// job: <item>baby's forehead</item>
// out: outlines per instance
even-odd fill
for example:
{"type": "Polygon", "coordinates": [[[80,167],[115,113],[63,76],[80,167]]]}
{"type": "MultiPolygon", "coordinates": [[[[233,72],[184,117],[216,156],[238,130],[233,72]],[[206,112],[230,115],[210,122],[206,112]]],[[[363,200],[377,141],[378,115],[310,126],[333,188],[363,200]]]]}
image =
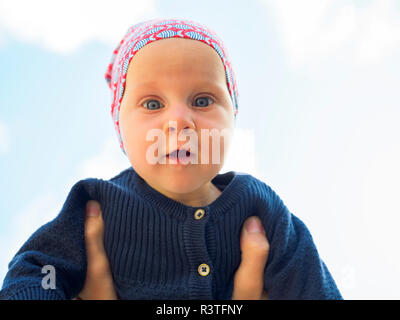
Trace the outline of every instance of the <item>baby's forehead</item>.
{"type": "Polygon", "coordinates": [[[218,66],[224,68],[224,64],[217,52],[208,45],[202,42],[191,39],[182,38],[168,38],[149,43],[141,48],[132,58],[130,65],[141,64],[159,67],[173,64],[177,66],[181,65],[185,63],[189,65],[196,63],[204,63],[211,64],[210,68],[218,66]]]}
{"type": "Polygon", "coordinates": [[[170,38],[151,43],[143,47],[132,59],[129,65],[127,78],[132,82],[138,83],[141,85],[146,84],[150,86],[159,80],[168,80],[172,81],[182,79],[202,85],[218,85],[220,82],[225,83],[226,79],[225,75],[225,71],[223,63],[215,50],[201,42],[189,39],[184,39],[170,38]]]}

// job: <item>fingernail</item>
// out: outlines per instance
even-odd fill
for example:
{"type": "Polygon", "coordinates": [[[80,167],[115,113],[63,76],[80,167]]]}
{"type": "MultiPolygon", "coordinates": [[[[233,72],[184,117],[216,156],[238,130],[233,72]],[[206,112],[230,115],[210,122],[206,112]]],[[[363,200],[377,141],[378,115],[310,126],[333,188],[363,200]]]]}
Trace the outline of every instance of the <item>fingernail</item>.
{"type": "Polygon", "coordinates": [[[92,217],[99,216],[99,213],[100,211],[95,201],[91,200],[89,200],[86,205],[86,217],[92,217]]]}
{"type": "Polygon", "coordinates": [[[259,219],[255,218],[250,218],[247,223],[245,227],[247,232],[250,233],[258,233],[262,232],[263,228],[261,223],[259,219]]]}

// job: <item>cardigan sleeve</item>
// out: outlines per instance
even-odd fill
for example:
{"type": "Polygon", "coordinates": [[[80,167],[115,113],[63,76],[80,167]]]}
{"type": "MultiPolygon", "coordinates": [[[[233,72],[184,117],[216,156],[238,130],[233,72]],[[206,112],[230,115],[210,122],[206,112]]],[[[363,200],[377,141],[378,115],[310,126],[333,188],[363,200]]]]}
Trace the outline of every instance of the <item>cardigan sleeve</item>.
{"type": "Polygon", "coordinates": [[[270,299],[282,299],[287,300],[308,299],[323,300],[328,299],[339,300],[343,299],[327,267],[320,257],[311,235],[304,223],[298,218],[290,212],[278,195],[268,186],[264,184],[265,197],[259,198],[258,209],[258,213],[262,221],[270,247],[269,255],[264,275],[264,287],[267,292],[270,299]]]}
{"type": "Polygon", "coordinates": [[[4,280],[2,289],[0,293],[0,299],[13,299],[22,300],[29,299],[38,300],[71,299],[79,293],[83,286],[86,274],[86,253],[84,239],[84,219],[86,202],[90,199],[90,189],[94,189],[94,185],[89,183],[88,179],[80,181],[73,186],[60,212],[55,219],[40,227],[37,231],[33,233],[16,254],[8,265],[9,269],[4,280]]]}

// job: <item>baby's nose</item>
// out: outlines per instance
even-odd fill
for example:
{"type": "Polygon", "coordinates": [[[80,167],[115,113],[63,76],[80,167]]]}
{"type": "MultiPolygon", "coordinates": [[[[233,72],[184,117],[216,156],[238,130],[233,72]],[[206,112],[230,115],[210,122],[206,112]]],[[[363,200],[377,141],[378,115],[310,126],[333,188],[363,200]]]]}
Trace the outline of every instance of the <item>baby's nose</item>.
{"type": "MultiPolygon", "coordinates": [[[[169,125],[168,132],[171,133],[172,133],[176,131],[177,132],[179,132],[178,128],[177,130],[177,125],[171,125],[170,127],[169,125]]],[[[184,130],[191,129],[190,126],[184,126],[186,127],[182,128],[184,130]]],[[[175,122],[176,124],[176,121],[170,121],[170,123],[174,123],[175,122]]]]}
{"type": "Polygon", "coordinates": [[[178,146],[180,146],[188,142],[188,139],[194,143],[199,140],[197,133],[195,130],[195,126],[193,122],[188,122],[175,120],[173,121],[169,121],[165,132],[166,138],[166,144],[169,146],[168,149],[173,151],[178,146]]]}
{"type": "Polygon", "coordinates": [[[167,136],[175,135],[178,137],[179,135],[183,133],[193,135],[191,134],[195,134],[195,125],[193,121],[183,120],[170,120],[166,123],[165,127],[165,131],[164,131],[167,136]]]}
{"type": "Polygon", "coordinates": [[[164,132],[167,134],[171,133],[175,133],[179,135],[182,130],[186,130],[191,129],[195,130],[194,114],[190,107],[185,102],[180,100],[175,100],[177,101],[171,102],[170,106],[166,109],[164,114],[165,118],[163,119],[164,123],[164,132]]]}

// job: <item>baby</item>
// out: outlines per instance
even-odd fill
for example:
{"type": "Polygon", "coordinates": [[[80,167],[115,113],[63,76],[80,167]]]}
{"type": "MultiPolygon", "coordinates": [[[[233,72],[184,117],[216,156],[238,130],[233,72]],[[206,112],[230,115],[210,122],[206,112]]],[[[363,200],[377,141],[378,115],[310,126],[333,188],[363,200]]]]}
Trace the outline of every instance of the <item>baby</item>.
{"type": "Polygon", "coordinates": [[[111,113],[122,150],[128,158],[132,166],[108,181],[92,178],[79,181],[73,186],[58,216],[35,232],[12,259],[0,294],[0,298],[27,299],[70,299],[78,295],[85,281],[86,263],[84,229],[85,204],[91,199],[100,202],[105,226],[104,245],[110,264],[116,291],[120,299],[231,299],[234,274],[241,261],[240,232],[243,222],[250,216],[258,216],[261,220],[270,244],[270,251],[264,275],[264,287],[270,299],[343,299],[325,264],[320,258],[307,227],[288,210],[276,193],[265,183],[247,174],[232,172],[220,174],[231,140],[238,108],[238,95],[234,73],[223,43],[213,31],[193,21],[172,19],[155,19],[136,24],[130,28],[115,50],[105,77],[113,94],[111,113]],[[56,285],[50,288],[43,285],[44,269],[56,272],[56,285]]]}

